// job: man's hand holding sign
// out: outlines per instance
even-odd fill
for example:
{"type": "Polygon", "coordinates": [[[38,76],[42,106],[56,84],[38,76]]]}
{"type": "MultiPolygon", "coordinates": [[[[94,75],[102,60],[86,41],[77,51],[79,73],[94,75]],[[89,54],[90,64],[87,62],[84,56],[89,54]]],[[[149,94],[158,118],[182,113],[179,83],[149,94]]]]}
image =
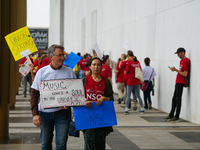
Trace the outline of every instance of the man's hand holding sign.
{"type": "Polygon", "coordinates": [[[7,43],[13,56],[15,60],[16,61],[21,59],[19,67],[20,67],[19,71],[23,76],[23,83],[24,85],[23,90],[23,94],[25,98],[26,96],[26,90],[27,80],[31,86],[32,83],[31,76],[31,74],[29,74],[30,70],[29,70],[27,65],[26,65],[23,63],[27,60],[29,65],[33,64],[32,59],[30,59],[29,55],[34,52],[38,51],[36,46],[27,27],[25,27],[18,29],[18,30],[11,33],[6,36],[5,37],[7,43]],[[24,58],[25,57],[27,58],[24,58]]]}

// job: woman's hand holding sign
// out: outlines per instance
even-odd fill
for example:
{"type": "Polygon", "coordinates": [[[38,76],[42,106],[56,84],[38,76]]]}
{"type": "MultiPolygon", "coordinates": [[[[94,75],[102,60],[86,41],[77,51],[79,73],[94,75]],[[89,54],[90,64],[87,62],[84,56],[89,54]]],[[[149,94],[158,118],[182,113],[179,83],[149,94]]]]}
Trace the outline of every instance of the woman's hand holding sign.
{"type": "Polygon", "coordinates": [[[89,101],[86,97],[85,99],[87,108],[90,109],[91,107],[91,101],[89,101]]]}
{"type": "Polygon", "coordinates": [[[96,103],[97,106],[100,106],[101,104],[105,99],[105,97],[103,96],[99,98],[96,103]]]}

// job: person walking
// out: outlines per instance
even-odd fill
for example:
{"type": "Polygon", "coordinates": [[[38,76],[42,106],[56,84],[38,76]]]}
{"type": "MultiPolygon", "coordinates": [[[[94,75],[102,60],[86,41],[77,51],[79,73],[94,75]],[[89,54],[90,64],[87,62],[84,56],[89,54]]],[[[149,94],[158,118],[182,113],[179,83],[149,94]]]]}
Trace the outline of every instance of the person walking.
{"type": "Polygon", "coordinates": [[[153,69],[150,65],[150,59],[151,58],[147,57],[144,59],[145,67],[142,68],[143,75],[144,81],[144,83],[148,83],[149,82],[148,86],[146,91],[143,91],[145,105],[144,108],[147,109],[152,109],[152,104],[150,92],[151,92],[155,84],[155,78],[154,78],[156,75],[156,71],[155,73],[154,67],[153,69]],[[148,103],[147,105],[147,101],[148,99],[148,103]]]}
{"type": "Polygon", "coordinates": [[[125,70],[124,66],[123,68],[118,67],[122,64],[122,62],[126,60],[126,56],[125,54],[121,54],[121,59],[122,60],[118,61],[115,73],[117,86],[118,90],[119,97],[118,101],[119,105],[124,99],[125,102],[126,96],[126,89],[123,81],[124,77],[124,68],[125,70]]]}
{"type": "Polygon", "coordinates": [[[83,60],[78,63],[80,70],[78,77],[80,79],[82,79],[84,76],[85,65],[87,64],[88,60],[86,59],[87,57],[86,53],[83,58],[83,60]]]}
{"type": "Polygon", "coordinates": [[[129,114],[128,109],[129,105],[131,101],[130,100],[130,96],[133,89],[135,89],[135,92],[136,96],[139,100],[140,106],[141,106],[141,110],[138,112],[142,114],[144,113],[143,103],[142,100],[140,96],[140,80],[136,78],[135,77],[135,68],[138,67],[142,70],[140,64],[140,63],[135,56],[134,56],[132,51],[130,49],[127,53],[127,57],[129,62],[125,69],[124,74],[127,74],[128,78],[127,83],[127,93],[126,100],[125,115],[129,114]]]}
{"type": "Polygon", "coordinates": [[[180,64],[179,69],[177,69],[174,67],[170,67],[171,72],[172,71],[176,71],[177,72],[175,88],[174,93],[172,100],[172,105],[171,110],[169,114],[166,118],[163,118],[163,119],[168,121],[169,122],[179,122],[179,117],[181,109],[182,94],[184,85],[186,84],[185,77],[187,77],[188,74],[190,69],[190,61],[185,55],[186,50],[184,48],[180,47],[180,49],[179,47],[175,53],[181,60],[180,59],[180,64]],[[176,113],[174,116],[175,111],[176,109],[176,113]]]}
{"type": "MultiPolygon", "coordinates": [[[[100,59],[101,58],[95,57],[93,59],[92,57],[89,67],[91,70],[91,75],[84,78],[83,79],[83,83],[85,91],[86,99],[86,105],[89,110],[91,108],[91,104],[92,102],[96,102],[96,106],[100,106],[103,101],[112,101],[114,100],[112,86],[109,79],[107,79],[101,76],[100,74],[102,67],[102,63],[100,59]]],[[[113,131],[112,127],[105,127],[101,128],[89,129],[83,130],[84,140],[84,150],[105,150],[105,145],[106,141],[105,140],[107,135],[111,132],[113,132],[113,131]]]]}
{"type": "Polygon", "coordinates": [[[52,150],[52,143],[54,127],[55,127],[55,135],[56,149],[59,150],[66,150],[67,141],[68,137],[69,126],[71,118],[71,110],[67,107],[45,109],[41,108],[40,100],[38,105],[38,101],[40,96],[39,82],[42,81],[48,80],[65,79],[69,79],[76,78],[76,76],[72,69],[64,65],[63,65],[65,58],[64,51],[64,47],[60,45],[53,45],[49,47],[48,53],[48,57],[49,57],[51,61],[50,65],[43,67],[38,71],[36,75],[32,86],[30,87],[32,88],[31,95],[31,99],[30,101],[33,119],[33,123],[38,127],[40,127],[41,133],[40,131],[41,149],[44,150],[52,150]]]}
{"type": "MultiPolygon", "coordinates": [[[[31,89],[32,81],[31,72],[30,72],[25,76],[22,75],[23,87],[23,96],[26,97],[27,89],[27,82],[29,82],[30,88],[29,89],[29,93],[31,93],[31,89]]],[[[24,67],[25,65],[24,64],[27,60],[25,56],[24,58],[22,58],[19,64],[19,67],[24,67]]],[[[33,60],[31,57],[30,59],[32,63],[32,65],[33,63],[34,65],[33,60]]],[[[31,56],[30,54],[29,57],[31,56]]]]}
{"type": "Polygon", "coordinates": [[[104,55],[102,59],[103,61],[103,65],[104,63],[103,67],[102,65],[101,76],[106,78],[110,80],[110,81],[112,85],[112,69],[110,67],[110,62],[109,55],[104,55]]]}

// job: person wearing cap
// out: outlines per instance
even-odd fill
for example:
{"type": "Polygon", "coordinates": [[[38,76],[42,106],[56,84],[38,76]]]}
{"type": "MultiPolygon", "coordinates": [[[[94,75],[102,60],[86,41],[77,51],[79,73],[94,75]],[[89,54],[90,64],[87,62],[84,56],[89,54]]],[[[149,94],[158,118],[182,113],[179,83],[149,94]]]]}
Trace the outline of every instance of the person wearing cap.
{"type": "Polygon", "coordinates": [[[187,77],[190,67],[190,61],[185,55],[185,49],[183,48],[178,48],[176,52],[174,53],[181,59],[180,61],[180,65],[179,69],[177,69],[174,67],[170,67],[171,72],[172,71],[176,71],[177,73],[175,88],[174,94],[172,100],[172,106],[171,110],[169,114],[166,118],[162,118],[168,122],[179,122],[179,117],[181,109],[182,94],[184,85],[186,84],[185,77],[187,77]],[[174,115],[175,111],[176,109],[176,115],[174,115]]]}

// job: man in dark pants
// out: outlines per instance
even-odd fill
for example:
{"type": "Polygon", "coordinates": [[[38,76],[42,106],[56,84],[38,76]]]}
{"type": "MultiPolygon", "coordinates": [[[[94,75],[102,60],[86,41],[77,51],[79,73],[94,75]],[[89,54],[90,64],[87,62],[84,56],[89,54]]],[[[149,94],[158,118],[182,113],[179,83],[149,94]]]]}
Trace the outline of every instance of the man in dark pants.
{"type": "Polygon", "coordinates": [[[176,52],[174,53],[181,59],[180,61],[180,65],[179,69],[177,69],[174,67],[170,67],[171,72],[172,71],[176,71],[177,73],[175,88],[174,94],[172,100],[172,107],[170,112],[168,116],[165,118],[163,119],[169,122],[179,122],[179,117],[181,109],[182,94],[184,85],[186,84],[185,78],[188,74],[190,66],[190,61],[185,55],[185,49],[183,48],[178,48],[176,52]],[[174,117],[174,113],[176,109],[176,114],[174,117]]]}

